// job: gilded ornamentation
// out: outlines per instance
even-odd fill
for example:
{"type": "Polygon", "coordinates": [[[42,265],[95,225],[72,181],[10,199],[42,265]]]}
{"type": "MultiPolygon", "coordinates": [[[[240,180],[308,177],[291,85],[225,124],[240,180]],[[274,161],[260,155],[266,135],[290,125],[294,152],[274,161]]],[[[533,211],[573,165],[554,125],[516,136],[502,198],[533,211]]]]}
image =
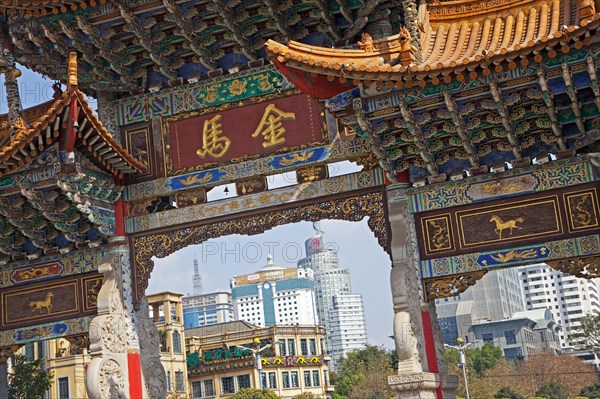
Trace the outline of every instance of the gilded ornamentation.
{"type": "Polygon", "coordinates": [[[362,50],[367,53],[373,53],[374,51],[373,40],[370,34],[366,33],[362,33],[361,38],[361,40],[357,42],[358,47],[362,50]]]}
{"type": "Polygon", "coordinates": [[[495,255],[489,255],[492,259],[500,263],[514,262],[515,260],[534,259],[538,257],[538,253],[536,249],[529,249],[525,250],[513,250],[503,253],[499,253],[495,255]]]}
{"type": "Polygon", "coordinates": [[[283,157],[279,160],[279,164],[283,166],[290,166],[307,161],[313,156],[315,150],[306,150],[306,151],[298,153],[287,155],[283,157]]]}
{"type": "Polygon", "coordinates": [[[197,155],[203,159],[208,154],[215,158],[221,158],[227,151],[231,144],[231,139],[223,135],[222,126],[220,121],[222,116],[219,114],[204,122],[202,141],[202,147],[196,151],[197,155]]]}
{"type": "Polygon", "coordinates": [[[546,261],[547,264],[554,269],[567,274],[582,278],[591,279],[600,277],[600,255],[590,256],[563,260],[551,261],[546,261]]]}
{"type": "Polygon", "coordinates": [[[261,134],[265,140],[262,144],[264,148],[274,146],[285,143],[286,140],[284,136],[286,131],[282,122],[284,120],[294,120],[296,115],[292,112],[285,112],[279,109],[273,104],[269,104],[265,109],[264,113],[257,127],[251,137],[256,137],[261,134]]]}
{"type": "Polygon", "coordinates": [[[450,247],[449,246],[450,239],[447,230],[447,226],[443,226],[438,224],[437,225],[435,220],[428,220],[427,223],[433,228],[434,232],[431,238],[431,242],[435,248],[437,250],[450,247]]]}
{"type": "Polygon", "coordinates": [[[44,300],[37,301],[33,301],[29,302],[29,306],[32,308],[30,312],[38,311],[41,313],[43,308],[46,308],[48,314],[49,314],[52,308],[52,302],[54,295],[52,292],[48,292],[44,300]]]}
{"type": "Polygon", "coordinates": [[[587,210],[588,200],[592,197],[584,196],[580,200],[575,206],[577,213],[573,215],[574,221],[577,225],[582,226],[588,226],[592,223],[593,219],[592,218],[592,214],[587,210]]]}
{"type": "Polygon", "coordinates": [[[381,190],[363,194],[349,194],[348,197],[323,201],[281,210],[267,210],[259,214],[237,214],[229,219],[212,223],[206,223],[184,228],[179,228],[159,233],[135,235],[131,237],[135,263],[133,289],[134,287],[134,301],[138,307],[147,286],[153,267],[152,256],[162,258],[176,251],[189,245],[201,243],[209,239],[234,234],[242,234],[251,235],[260,233],[277,226],[302,221],[317,221],[323,219],[334,219],[352,221],[358,221],[369,216],[368,225],[377,238],[380,245],[389,253],[389,243],[388,230],[384,208],[385,201],[381,190]]]}
{"type": "Polygon", "coordinates": [[[566,194],[564,197],[568,207],[569,225],[571,231],[590,229],[599,225],[598,216],[598,203],[596,189],[591,189],[578,192],[566,194]]]}
{"type": "Polygon", "coordinates": [[[458,295],[463,292],[469,287],[473,285],[487,273],[484,269],[467,273],[450,275],[423,280],[424,289],[428,300],[458,295]]]}
{"type": "Polygon", "coordinates": [[[490,219],[490,222],[495,223],[495,230],[494,230],[501,240],[503,239],[502,236],[503,231],[507,229],[511,229],[510,230],[509,236],[511,236],[514,229],[523,229],[516,224],[518,223],[522,223],[526,220],[520,217],[513,220],[509,220],[505,222],[497,215],[493,215],[490,219]]]}
{"type": "Polygon", "coordinates": [[[205,184],[206,183],[211,181],[213,177],[212,172],[211,174],[210,172],[202,175],[194,174],[196,175],[191,175],[185,178],[183,178],[177,179],[178,182],[184,186],[197,185],[205,184]]]}

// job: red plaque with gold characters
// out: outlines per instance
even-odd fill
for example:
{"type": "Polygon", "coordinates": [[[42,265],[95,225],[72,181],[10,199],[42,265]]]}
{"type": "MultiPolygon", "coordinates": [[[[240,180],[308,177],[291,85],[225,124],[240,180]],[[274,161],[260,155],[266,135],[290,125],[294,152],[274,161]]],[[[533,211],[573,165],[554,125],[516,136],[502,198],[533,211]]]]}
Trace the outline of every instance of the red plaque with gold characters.
{"type": "Polygon", "coordinates": [[[227,109],[209,110],[202,114],[197,113],[182,115],[169,119],[166,124],[165,140],[166,170],[169,175],[202,169],[231,161],[239,161],[270,153],[279,153],[323,143],[325,139],[325,131],[321,114],[321,107],[317,100],[303,94],[277,98],[253,104],[231,107],[227,109]]]}

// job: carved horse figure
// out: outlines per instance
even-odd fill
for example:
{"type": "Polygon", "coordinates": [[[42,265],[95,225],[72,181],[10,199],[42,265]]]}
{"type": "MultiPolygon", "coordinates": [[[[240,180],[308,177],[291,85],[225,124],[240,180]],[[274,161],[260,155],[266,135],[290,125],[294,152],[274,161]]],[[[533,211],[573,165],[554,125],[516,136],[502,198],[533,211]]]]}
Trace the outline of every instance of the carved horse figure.
{"type": "Polygon", "coordinates": [[[502,232],[507,229],[510,229],[510,235],[512,235],[513,229],[523,229],[516,224],[518,223],[522,223],[526,220],[520,217],[513,220],[509,220],[505,222],[497,215],[493,215],[490,219],[490,222],[494,222],[496,225],[495,231],[499,236],[500,239],[502,239],[502,232]]]}
{"type": "Polygon", "coordinates": [[[29,306],[32,308],[31,312],[37,311],[38,309],[41,314],[42,308],[46,308],[48,313],[49,314],[52,308],[52,299],[54,295],[52,292],[48,292],[44,300],[37,301],[33,301],[29,302],[29,306]]]}

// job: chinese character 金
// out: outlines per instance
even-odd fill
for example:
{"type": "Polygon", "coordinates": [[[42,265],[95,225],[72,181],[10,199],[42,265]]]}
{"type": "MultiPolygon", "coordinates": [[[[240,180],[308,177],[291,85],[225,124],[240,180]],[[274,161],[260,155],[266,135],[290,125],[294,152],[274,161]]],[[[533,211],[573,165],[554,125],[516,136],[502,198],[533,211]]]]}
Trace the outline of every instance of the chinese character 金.
{"type": "Polygon", "coordinates": [[[256,137],[260,134],[264,137],[263,147],[265,148],[280,144],[285,142],[285,137],[283,137],[286,131],[281,120],[295,119],[295,114],[291,112],[285,112],[280,110],[273,104],[269,104],[266,108],[261,120],[258,126],[252,135],[252,137],[256,137]]]}
{"type": "Polygon", "coordinates": [[[202,141],[202,147],[196,151],[197,155],[203,158],[208,154],[215,158],[219,158],[223,156],[229,148],[231,144],[231,140],[227,137],[223,135],[221,121],[221,115],[218,115],[204,122],[202,141]]]}

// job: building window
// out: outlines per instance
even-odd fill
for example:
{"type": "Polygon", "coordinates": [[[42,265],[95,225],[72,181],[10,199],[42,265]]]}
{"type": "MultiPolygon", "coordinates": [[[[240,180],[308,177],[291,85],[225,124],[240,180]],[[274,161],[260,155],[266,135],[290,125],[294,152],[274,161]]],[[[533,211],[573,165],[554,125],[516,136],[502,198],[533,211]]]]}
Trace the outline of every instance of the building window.
{"type": "Polygon", "coordinates": [[[275,372],[269,372],[268,375],[268,381],[269,383],[268,388],[273,389],[277,389],[277,373],[275,372]]]}
{"type": "Polygon", "coordinates": [[[234,381],[233,377],[225,377],[221,378],[221,386],[222,394],[231,394],[235,393],[234,381]]]}
{"type": "Polygon", "coordinates": [[[198,399],[202,398],[202,382],[200,381],[195,381],[194,383],[193,381],[191,385],[192,389],[192,399],[198,399]]]}
{"type": "Polygon", "coordinates": [[[296,356],[296,352],[295,341],[294,339],[288,339],[287,341],[288,347],[288,351],[287,355],[292,356],[296,356]]]}
{"type": "Polygon", "coordinates": [[[329,381],[328,378],[329,378],[328,374],[328,370],[324,370],[323,373],[323,382],[324,386],[328,386],[329,385],[329,381]]]}
{"type": "Polygon", "coordinates": [[[306,387],[310,387],[312,386],[311,381],[311,372],[309,371],[304,371],[304,386],[306,387]]]}
{"type": "Polygon", "coordinates": [[[291,387],[290,380],[290,373],[286,371],[283,371],[282,374],[282,387],[285,388],[289,388],[291,387]]]}
{"type": "Polygon", "coordinates": [[[26,361],[34,361],[34,343],[32,342],[30,343],[25,344],[24,349],[24,356],[26,361]]]}
{"type": "Polygon", "coordinates": [[[313,370],[312,374],[313,380],[312,378],[313,386],[320,386],[320,371],[318,370],[313,370]]]}
{"type": "Polygon", "coordinates": [[[493,338],[493,334],[491,333],[483,333],[482,335],[482,339],[484,343],[492,343],[494,342],[493,338]]]}
{"type": "Polygon", "coordinates": [[[516,344],[516,336],[514,330],[508,330],[504,332],[506,343],[508,345],[516,344]]]}
{"type": "Polygon", "coordinates": [[[303,356],[307,356],[308,354],[308,343],[306,338],[302,338],[300,339],[300,343],[301,355],[303,356]]]}
{"type": "Polygon", "coordinates": [[[313,355],[317,355],[316,340],[317,339],[309,339],[309,354],[315,356],[313,355]]]}
{"type": "Polygon", "coordinates": [[[68,377],[58,378],[58,395],[59,399],[68,399],[69,397],[69,384],[68,377]]]}
{"type": "Polygon", "coordinates": [[[279,343],[279,348],[280,356],[285,356],[286,354],[286,341],[284,340],[280,340],[279,343]]]}
{"type": "Polygon", "coordinates": [[[176,330],[174,330],[172,335],[173,345],[173,352],[176,353],[182,353],[181,344],[181,337],[180,333],[176,330]]]}
{"type": "Polygon", "coordinates": [[[171,372],[169,371],[166,372],[167,382],[167,391],[170,392],[172,391],[172,385],[171,372]]]}
{"type": "Polygon", "coordinates": [[[213,381],[212,379],[210,380],[204,380],[203,383],[204,392],[203,392],[205,397],[214,396],[215,394],[213,381]]]}
{"type": "Polygon", "coordinates": [[[291,386],[294,388],[298,388],[300,387],[299,380],[299,376],[298,371],[292,371],[290,372],[291,378],[291,386]]]}
{"type": "Polygon", "coordinates": [[[237,389],[250,388],[251,388],[250,383],[250,375],[248,374],[244,374],[246,375],[241,375],[237,376],[237,382],[238,384],[237,389]]]}
{"type": "Polygon", "coordinates": [[[42,341],[37,343],[37,358],[39,359],[44,358],[44,347],[45,341],[42,341]]]}
{"type": "Polygon", "coordinates": [[[176,371],[175,374],[175,390],[178,392],[184,392],[185,390],[184,375],[183,371],[176,371]]]}

